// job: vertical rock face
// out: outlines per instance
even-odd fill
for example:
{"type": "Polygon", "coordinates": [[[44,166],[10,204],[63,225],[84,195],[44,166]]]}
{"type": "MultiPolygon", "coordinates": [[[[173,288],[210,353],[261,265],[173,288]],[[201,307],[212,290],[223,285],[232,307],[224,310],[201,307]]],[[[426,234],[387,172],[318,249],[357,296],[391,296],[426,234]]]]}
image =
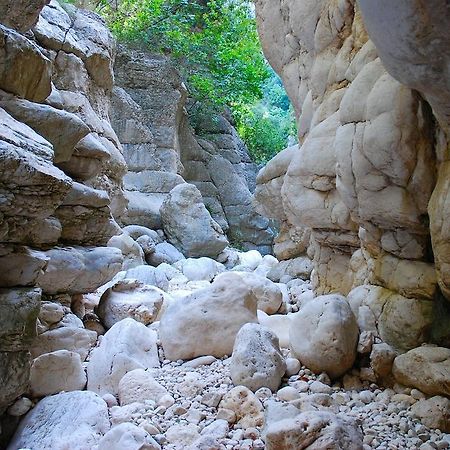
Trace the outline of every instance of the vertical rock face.
{"type": "Polygon", "coordinates": [[[115,43],[99,16],[67,6],[65,10],[55,1],[41,1],[0,2],[0,195],[0,265],[2,269],[0,279],[0,333],[2,343],[0,347],[0,415],[14,398],[23,393],[27,387],[31,360],[29,349],[41,345],[35,331],[41,298],[49,300],[56,294],[70,295],[92,291],[107,281],[121,268],[122,256],[119,250],[102,246],[120,229],[111,214],[119,217],[125,206],[121,185],[126,166],[122,156],[120,142],[108,122],[109,98],[113,82],[112,64],[115,43]]]}
{"type": "MultiPolygon", "coordinates": [[[[450,23],[445,2],[438,1],[425,5],[416,5],[406,1],[394,4],[384,1],[282,1],[257,0],[256,8],[259,31],[265,54],[282,79],[295,108],[299,125],[300,147],[286,150],[271,161],[258,176],[256,194],[259,210],[282,221],[281,235],[277,239],[281,257],[289,258],[307,251],[313,259],[314,268],[312,277],[316,293],[340,292],[346,294],[358,285],[377,285],[409,299],[430,303],[439,285],[444,295],[450,300],[448,201],[449,197],[448,144],[448,63],[449,57],[446,31],[450,23]],[[292,236],[306,236],[310,231],[310,241],[293,240],[292,236]],[[430,234],[434,256],[430,256],[430,234]]],[[[430,324],[428,314],[422,322],[430,324]]]]}
{"type": "Polygon", "coordinates": [[[231,240],[249,248],[257,248],[265,253],[270,252],[273,235],[268,220],[255,212],[252,203],[252,193],[257,167],[251,161],[246,148],[228,119],[224,116],[199,113],[194,119],[188,116],[188,110],[195,109],[187,103],[187,93],[180,74],[171,61],[160,55],[154,55],[120,46],[115,66],[116,82],[113,93],[112,123],[124,148],[124,154],[129,170],[123,180],[129,202],[127,214],[122,218],[122,222],[128,224],[138,224],[154,228],[162,227],[160,208],[170,191],[176,186],[186,182],[194,184],[201,192],[204,203],[212,217],[229,236],[231,240]],[[190,121],[195,122],[195,129],[191,126],[190,121]]]}
{"type": "Polygon", "coordinates": [[[202,194],[205,204],[211,212],[213,217],[229,235],[231,241],[242,245],[248,249],[256,248],[263,253],[271,252],[273,234],[268,220],[257,212],[252,204],[257,168],[256,164],[252,162],[245,146],[227,117],[209,113],[200,109],[193,120],[195,124],[194,130],[186,127],[182,139],[183,143],[181,157],[184,167],[184,176],[187,181],[195,184],[202,194]]]}

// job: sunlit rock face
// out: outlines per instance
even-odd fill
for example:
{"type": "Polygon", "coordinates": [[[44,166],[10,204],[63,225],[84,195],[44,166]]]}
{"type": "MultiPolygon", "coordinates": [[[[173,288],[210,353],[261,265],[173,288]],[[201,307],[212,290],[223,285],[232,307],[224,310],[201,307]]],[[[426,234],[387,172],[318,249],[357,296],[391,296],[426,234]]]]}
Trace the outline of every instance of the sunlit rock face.
{"type": "MultiPolygon", "coordinates": [[[[306,252],[314,260],[312,279],[316,293],[340,292],[346,294],[358,285],[378,285],[410,299],[432,301],[438,286],[450,300],[449,188],[450,182],[448,139],[449,111],[448,37],[446,31],[450,24],[446,2],[436,1],[426,5],[418,5],[406,1],[391,3],[387,1],[278,1],[256,0],[256,9],[259,32],[265,54],[282,79],[296,111],[299,128],[299,147],[286,150],[272,160],[258,175],[256,195],[260,210],[283,221],[282,234],[288,236],[299,230],[309,230],[310,244],[297,246],[294,251],[282,253],[286,259],[306,252]]],[[[429,323],[431,317],[424,317],[424,323],[429,323]]],[[[280,235],[277,241],[286,242],[280,235]]]]}
{"type": "Polygon", "coordinates": [[[113,216],[118,218],[126,207],[121,186],[126,167],[119,141],[109,122],[109,100],[114,78],[112,70],[115,42],[102,20],[95,14],[68,6],[62,7],[55,1],[41,1],[27,2],[0,1],[0,208],[0,298],[2,343],[0,347],[0,416],[12,400],[27,389],[31,362],[30,348],[61,345],[69,340],[70,330],[89,333],[79,321],[70,327],[58,328],[59,336],[46,337],[42,324],[36,337],[36,322],[39,312],[40,300],[52,300],[56,296],[70,305],[70,295],[91,292],[114,276],[122,268],[122,255],[119,249],[106,247],[106,242],[120,230],[113,216]]]}

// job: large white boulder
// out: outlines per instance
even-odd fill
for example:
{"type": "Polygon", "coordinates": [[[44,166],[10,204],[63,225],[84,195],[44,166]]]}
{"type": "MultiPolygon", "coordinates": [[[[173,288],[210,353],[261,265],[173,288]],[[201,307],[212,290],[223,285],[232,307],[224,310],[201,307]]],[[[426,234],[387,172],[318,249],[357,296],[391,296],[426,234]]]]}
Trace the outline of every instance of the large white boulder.
{"type": "Polygon", "coordinates": [[[87,391],[74,391],[47,397],[40,401],[25,417],[21,422],[9,445],[8,450],[24,449],[83,450],[94,448],[99,442],[102,437],[110,428],[107,404],[97,394],[87,391]]]}
{"type": "Polygon", "coordinates": [[[146,325],[150,324],[155,321],[162,306],[164,299],[164,292],[156,287],[146,285],[139,281],[130,279],[125,279],[116,282],[115,284],[104,292],[96,309],[96,312],[106,328],[110,328],[119,321],[129,317],[146,325]]]}
{"type": "Polygon", "coordinates": [[[78,353],[65,350],[59,350],[54,352],[41,355],[33,361],[30,374],[30,392],[35,397],[40,397],[50,395],[64,391],[71,391],[82,390],[86,384],[86,375],[83,369],[80,356],[78,353]]]}
{"type": "Polygon", "coordinates": [[[146,400],[151,400],[158,402],[163,396],[168,394],[168,391],[153,378],[149,372],[143,369],[135,369],[125,374],[121,379],[119,383],[118,390],[120,405],[126,405],[135,402],[143,402],[146,400]]]}
{"type": "Polygon", "coordinates": [[[266,432],[266,450],[318,449],[322,449],[339,450],[343,449],[350,450],[361,450],[363,446],[362,434],[357,424],[353,421],[348,421],[340,417],[333,413],[324,411],[307,411],[298,415],[294,418],[289,418],[269,423],[266,432]]]}
{"type": "Polygon", "coordinates": [[[232,273],[227,273],[214,281],[210,287],[195,292],[172,303],[162,317],[160,325],[160,337],[166,358],[173,360],[182,359],[191,359],[198,356],[211,355],[218,357],[231,354],[233,348],[235,337],[242,325],[249,322],[257,322],[256,309],[257,300],[249,286],[243,282],[240,276],[232,273]]]}
{"type": "Polygon", "coordinates": [[[197,257],[202,256],[217,257],[228,244],[228,242],[221,228],[212,218],[203,203],[200,191],[192,184],[185,183],[177,186],[172,189],[163,203],[160,209],[161,217],[164,230],[170,242],[182,251],[187,257],[197,257]]]}
{"type": "Polygon", "coordinates": [[[98,450],[160,450],[161,448],[159,444],[142,428],[137,426],[132,423],[123,423],[114,427],[105,434],[100,441],[98,446],[98,450]]]}
{"type": "Polygon", "coordinates": [[[144,369],[158,367],[160,366],[156,344],[157,336],[156,332],[147,328],[142,324],[129,317],[113,325],[102,338],[99,346],[92,350],[87,370],[88,378],[87,389],[103,395],[108,393],[117,394],[120,380],[126,373],[135,369],[144,369]]]}
{"type": "Polygon", "coordinates": [[[307,303],[291,322],[290,333],[290,339],[291,349],[301,362],[316,373],[326,372],[332,378],[337,378],[351,368],[355,360],[358,338],[358,324],[344,296],[333,294],[317,297],[314,301],[307,303]]]}
{"type": "Polygon", "coordinates": [[[258,324],[248,323],[243,326],[237,334],[233,350],[230,366],[230,371],[232,380],[235,385],[242,385],[248,388],[254,392],[262,387],[267,387],[273,391],[277,390],[286,371],[286,364],[279,347],[279,342],[277,336],[269,329],[258,324]]]}

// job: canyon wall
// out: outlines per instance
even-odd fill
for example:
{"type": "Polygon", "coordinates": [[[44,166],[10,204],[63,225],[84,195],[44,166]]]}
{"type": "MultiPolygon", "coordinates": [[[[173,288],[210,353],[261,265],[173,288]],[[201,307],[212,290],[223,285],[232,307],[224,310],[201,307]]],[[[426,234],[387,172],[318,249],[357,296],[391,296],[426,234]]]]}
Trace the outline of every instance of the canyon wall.
{"type": "Polygon", "coordinates": [[[94,343],[96,333],[85,329],[82,322],[78,321],[62,331],[63,305],[70,306],[72,296],[94,291],[122,269],[122,254],[119,249],[105,246],[110,237],[121,230],[115,220],[123,213],[126,204],[122,190],[122,178],[126,171],[120,143],[109,122],[109,99],[114,80],[112,65],[115,41],[98,16],[69,6],[65,10],[54,1],[38,16],[46,2],[1,2],[0,47],[0,159],[2,169],[0,173],[0,337],[0,413],[27,388],[32,352],[34,357],[76,340],[94,343]],[[39,336],[36,340],[36,321],[41,307],[49,321],[39,321],[39,336]],[[52,306],[54,298],[59,300],[59,306],[52,306]]]}
{"type": "Polygon", "coordinates": [[[210,214],[228,236],[231,242],[247,249],[257,249],[264,253],[270,253],[272,249],[273,232],[267,219],[255,212],[252,202],[257,166],[251,161],[246,147],[231,124],[231,119],[201,107],[198,102],[188,99],[188,93],[181,74],[170,59],[138,49],[119,47],[115,65],[116,86],[114,87],[111,116],[112,124],[124,149],[124,156],[129,170],[124,179],[125,195],[129,202],[127,212],[120,220],[125,224],[138,224],[154,228],[163,228],[159,210],[172,188],[186,182],[194,184],[200,192],[204,203],[210,214]]]}
{"type": "Polygon", "coordinates": [[[283,81],[297,115],[300,145],[278,154],[258,175],[256,194],[259,211],[282,222],[282,228],[275,247],[276,254],[283,259],[307,254],[313,261],[312,281],[316,293],[342,292],[355,304],[361,329],[373,328],[385,341],[402,350],[413,348],[431,336],[440,343],[448,341],[448,309],[442,295],[449,299],[449,202],[448,141],[449,49],[447,32],[450,22],[447,4],[436,0],[426,7],[409,2],[323,1],[257,0],[256,8],[259,31],[265,54],[283,81]],[[433,311],[438,312],[433,324],[433,311]]]}

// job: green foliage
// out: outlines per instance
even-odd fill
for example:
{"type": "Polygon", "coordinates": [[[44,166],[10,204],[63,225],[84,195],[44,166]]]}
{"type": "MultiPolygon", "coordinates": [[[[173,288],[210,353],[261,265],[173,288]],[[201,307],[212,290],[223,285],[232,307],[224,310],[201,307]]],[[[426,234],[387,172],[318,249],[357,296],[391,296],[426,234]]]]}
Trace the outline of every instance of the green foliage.
{"type": "Polygon", "coordinates": [[[260,48],[255,23],[248,0],[122,0],[116,9],[106,0],[99,9],[106,17],[114,33],[122,40],[144,44],[152,51],[164,53],[178,59],[181,63],[180,67],[185,73],[191,95],[199,100],[207,98],[216,105],[228,105],[249,103],[262,96],[261,86],[264,80],[268,78],[269,72],[260,48]]]}
{"type": "Polygon", "coordinates": [[[239,115],[237,121],[239,134],[246,143],[250,153],[255,161],[259,163],[265,163],[287,146],[290,140],[295,141],[297,132],[294,114],[288,98],[277,75],[273,73],[272,77],[264,84],[263,89],[264,92],[263,99],[251,105],[247,105],[235,112],[239,115]]]}
{"type": "Polygon", "coordinates": [[[115,35],[121,40],[145,47],[155,53],[163,53],[178,61],[178,67],[186,79],[190,96],[219,113],[226,105],[230,108],[238,126],[238,130],[256,161],[265,162],[274,154],[286,146],[288,136],[292,131],[292,114],[289,108],[289,101],[279,80],[265,61],[258,38],[253,11],[250,0],[100,0],[98,10],[107,20],[115,35]]]}

